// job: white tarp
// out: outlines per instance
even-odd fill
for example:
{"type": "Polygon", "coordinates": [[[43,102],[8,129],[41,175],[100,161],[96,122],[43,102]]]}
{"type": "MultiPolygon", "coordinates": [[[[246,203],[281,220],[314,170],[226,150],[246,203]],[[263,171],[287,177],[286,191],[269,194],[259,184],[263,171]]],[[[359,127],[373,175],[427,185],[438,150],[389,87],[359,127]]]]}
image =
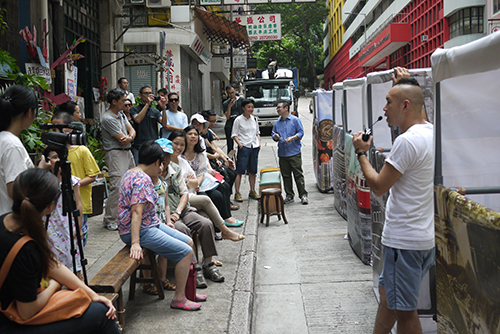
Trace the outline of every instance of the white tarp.
{"type": "MultiPolygon", "coordinates": [[[[500,135],[498,128],[500,121],[500,83],[498,79],[500,75],[500,33],[496,33],[462,46],[446,50],[438,50],[431,56],[434,80],[440,84],[440,106],[436,105],[436,110],[440,107],[442,151],[441,155],[443,183],[444,187],[479,187],[500,186],[500,174],[498,170],[500,163],[500,156],[498,149],[500,145],[500,135]]],[[[473,200],[494,210],[500,211],[500,195],[488,194],[484,195],[465,195],[473,200]]]]}
{"type": "Polygon", "coordinates": [[[339,83],[335,83],[332,88],[333,89],[332,93],[333,103],[332,101],[333,109],[333,118],[334,124],[338,125],[342,125],[343,124],[342,119],[342,108],[343,88],[343,84],[344,83],[340,82],[339,83]]]}
{"type": "Polygon", "coordinates": [[[354,133],[365,130],[367,126],[366,121],[364,118],[366,107],[366,77],[343,81],[343,88],[345,92],[344,111],[344,127],[347,133],[354,133]]]}

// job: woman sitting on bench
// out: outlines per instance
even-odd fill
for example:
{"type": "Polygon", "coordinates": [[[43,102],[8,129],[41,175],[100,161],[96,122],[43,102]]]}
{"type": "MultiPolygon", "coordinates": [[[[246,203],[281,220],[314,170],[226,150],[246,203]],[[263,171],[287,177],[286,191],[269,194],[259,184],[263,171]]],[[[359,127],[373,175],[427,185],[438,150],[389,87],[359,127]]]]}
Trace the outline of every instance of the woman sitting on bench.
{"type": "Polygon", "coordinates": [[[174,297],[170,304],[171,308],[193,311],[201,309],[201,304],[188,300],[185,295],[185,291],[191,260],[193,254],[192,249],[193,243],[191,238],[174,229],[172,225],[161,224],[156,212],[157,194],[152,183],[150,175],[158,177],[160,173],[160,167],[164,157],[164,153],[160,145],[151,140],[144,143],[140,148],[139,153],[138,166],[127,171],[122,179],[120,187],[120,195],[118,203],[118,225],[120,236],[123,242],[131,247],[130,252],[130,257],[140,261],[143,257],[142,247],[146,248],[159,255],[176,263],[175,270],[176,289],[174,297]]]}
{"type": "Polygon", "coordinates": [[[21,325],[11,320],[0,312],[0,333],[54,333],[61,334],[70,333],[81,334],[92,333],[115,334],[120,333],[114,320],[116,311],[110,300],[97,294],[86,285],[66,267],[56,260],[50,250],[43,219],[48,214],[52,212],[60,195],[59,183],[55,175],[44,169],[33,168],[20,173],[13,183],[13,200],[12,213],[8,213],[0,217],[0,268],[2,266],[9,252],[22,236],[28,236],[33,239],[24,244],[15,257],[0,290],[0,299],[2,310],[6,310],[13,301],[19,315],[23,321],[30,319],[39,313],[47,304],[52,295],[64,286],[71,290],[81,289],[89,296],[92,301],[84,313],[79,317],[50,323],[42,325],[21,325]]]}

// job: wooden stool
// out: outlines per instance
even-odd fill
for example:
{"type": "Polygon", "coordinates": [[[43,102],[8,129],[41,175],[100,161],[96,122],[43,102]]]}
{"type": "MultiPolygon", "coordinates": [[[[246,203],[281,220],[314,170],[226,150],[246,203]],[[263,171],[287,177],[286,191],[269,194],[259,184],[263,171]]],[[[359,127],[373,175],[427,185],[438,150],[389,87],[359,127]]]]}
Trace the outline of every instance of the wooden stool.
{"type": "Polygon", "coordinates": [[[284,202],[281,193],[281,189],[277,188],[268,188],[266,189],[262,189],[261,194],[261,218],[260,223],[263,223],[264,217],[265,215],[267,218],[266,223],[266,227],[269,226],[269,220],[271,215],[277,215],[279,221],[283,215],[284,224],[288,224],[285,214],[284,209],[284,202]],[[275,211],[271,211],[269,203],[271,198],[274,198],[276,205],[275,211]]]}
{"type": "Polygon", "coordinates": [[[157,289],[159,299],[164,299],[164,288],[159,276],[159,272],[155,254],[151,251],[147,249],[143,248],[144,257],[149,259],[149,264],[142,263],[138,266],[130,277],[130,281],[129,300],[133,300],[135,297],[135,285],[141,283],[151,283],[155,285],[157,289]],[[151,270],[151,277],[141,277],[141,270],[151,270]],[[136,276],[139,271],[139,277],[136,276]]]}

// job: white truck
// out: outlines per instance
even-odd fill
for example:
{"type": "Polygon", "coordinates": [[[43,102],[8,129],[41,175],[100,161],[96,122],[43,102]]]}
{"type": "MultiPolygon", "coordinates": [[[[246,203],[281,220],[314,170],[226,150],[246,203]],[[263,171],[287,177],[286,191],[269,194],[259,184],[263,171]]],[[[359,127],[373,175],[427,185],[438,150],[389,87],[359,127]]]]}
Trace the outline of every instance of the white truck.
{"type": "Polygon", "coordinates": [[[252,79],[244,81],[244,92],[245,98],[254,100],[255,104],[254,115],[257,116],[260,128],[271,128],[279,117],[276,110],[277,105],[281,101],[286,101],[290,103],[290,110],[293,115],[298,116],[297,106],[298,102],[295,97],[294,71],[287,69],[278,69],[273,79],[270,79],[267,70],[262,72],[262,79],[252,79]]]}

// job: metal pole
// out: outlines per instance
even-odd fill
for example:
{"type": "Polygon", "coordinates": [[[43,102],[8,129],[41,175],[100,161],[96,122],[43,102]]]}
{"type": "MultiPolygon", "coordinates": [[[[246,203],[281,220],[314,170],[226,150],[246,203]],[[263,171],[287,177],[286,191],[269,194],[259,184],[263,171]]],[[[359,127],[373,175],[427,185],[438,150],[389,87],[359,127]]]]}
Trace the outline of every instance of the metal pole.
{"type": "MultiPolygon", "coordinates": [[[[233,46],[230,40],[230,79],[229,84],[232,85],[233,85],[233,81],[234,75],[233,70],[233,46]]],[[[233,19],[232,10],[232,5],[229,5],[230,9],[230,21],[234,20],[233,19]]]]}

